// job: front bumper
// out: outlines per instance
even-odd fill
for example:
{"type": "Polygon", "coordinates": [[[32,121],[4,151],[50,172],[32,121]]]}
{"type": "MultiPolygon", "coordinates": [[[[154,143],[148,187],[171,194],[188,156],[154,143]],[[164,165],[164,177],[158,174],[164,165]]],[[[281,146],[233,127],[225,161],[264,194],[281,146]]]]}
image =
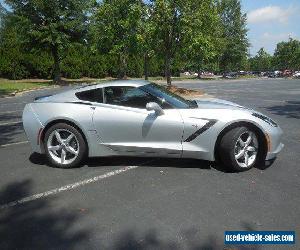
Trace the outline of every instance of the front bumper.
{"type": "Polygon", "coordinates": [[[269,140],[268,151],[266,156],[266,160],[271,160],[275,158],[276,158],[277,154],[284,148],[284,144],[281,141],[283,132],[281,128],[279,126],[277,127],[273,127],[268,129],[266,132],[268,136],[269,140]]]}
{"type": "Polygon", "coordinates": [[[280,151],[284,148],[284,144],[282,143],[280,143],[277,148],[273,151],[272,152],[268,152],[266,158],[267,161],[276,158],[277,154],[281,152],[280,151]]]}

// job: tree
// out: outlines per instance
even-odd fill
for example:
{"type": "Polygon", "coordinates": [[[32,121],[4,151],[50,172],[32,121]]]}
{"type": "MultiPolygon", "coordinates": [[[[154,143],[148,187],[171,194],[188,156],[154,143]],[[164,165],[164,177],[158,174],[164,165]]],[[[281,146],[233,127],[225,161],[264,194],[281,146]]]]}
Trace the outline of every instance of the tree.
{"type": "Polygon", "coordinates": [[[3,20],[2,18],[2,23],[0,33],[0,71],[1,75],[15,80],[26,76],[28,72],[26,70],[24,66],[25,56],[24,49],[22,45],[22,38],[19,34],[18,28],[15,18],[11,14],[7,14],[3,20]]]}
{"type": "Polygon", "coordinates": [[[221,36],[221,29],[222,29],[219,15],[215,4],[210,0],[187,0],[183,8],[182,27],[183,31],[182,40],[182,52],[184,60],[190,69],[191,68],[199,72],[198,76],[200,77],[200,72],[203,70],[211,70],[214,64],[217,64],[218,56],[221,52],[223,43],[221,36]]]}
{"type": "Polygon", "coordinates": [[[0,2],[0,29],[2,27],[3,19],[4,18],[6,14],[6,10],[2,5],[0,2]]]}
{"type": "Polygon", "coordinates": [[[257,53],[256,57],[250,58],[250,64],[251,70],[256,71],[270,71],[272,68],[272,56],[265,51],[264,48],[261,48],[257,53]]]}
{"type": "Polygon", "coordinates": [[[224,71],[236,71],[241,69],[242,63],[246,61],[248,50],[249,44],[247,36],[247,27],[246,29],[247,19],[246,14],[243,14],[241,10],[241,5],[239,0],[218,0],[218,6],[223,26],[223,36],[225,43],[225,47],[223,52],[220,58],[220,68],[224,71]]]}
{"type": "Polygon", "coordinates": [[[148,3],[149,4],[145,4],[144,9],[142,16],[142,22],[141,31],[138,37],[140,46],[139,48],[141,53],[144,54],[144,74],[145,80],[148,80],[149,74],[149,66],[150,60],[154,55],[155,51],[155,47],[152,45],[154,44],[155,24],[153,18],[153,10],[152,5],[148,3]]]}
{"type": "Polygon", "coordinates": [[[127,73],[128,63],[129,57],[137,53],[139,44],[139,36],[142,24],[141,18],[143,11],[144,5],[141,0],[105,0],[99,4],[95,11],[94,26],[94,40],[98,47],[99,53],[106,53],[118,58],[118,78],[127,78],[127,73]]]}
{"type": "Polygon", "coordinates": [[[6,0],[13,13],[17,18],[19,23],[18,27],[21,28],[25,35],[24,38],[28,38],[27,43],[35,48],[44,48],[50,51],[52,55],[54,64],[53,67],[53,76],[54,82],[61,82],[60,69],[60,65],[65,49],[73,42],[83,42],[85,37],[87,22],[87,16],[89,5],[89,1],[73,0],[6,0]]]}
{"type": "MultiPolygon", "coordinates": [[[[61,82],[61,76],[75,78],[84,76],[97,77],[116,76],[120,78],[133,77],[151,76],[164,75],[169,85],[171,84],[171,75],[178,75],[182,70],[203,71],[201,70],[226,71],[247,70],[249,63],[247,52],[249,44],[247,38],[246,15],[241,12],[240,0],[101,0],[5,0],[9,7],[7,12],[0,4],[0,75],[10,78],[31,77],[53,77],[55,82],[61,82]]],[[[275,63],[281,67],[299,68],[300,51],[296,41],[288,45],[284,44],[278,45],[275,63]]],[[[251,59],[253,63],[262,59],[258,54],[257,59],[251,59]]]]}
{"type": "Polygon", "coordinates": [[[300,68],[300,41],[292,38],[288,38],[290,39],[286,42],[284,41],[277,44],[274,55],[274,62],[275,66],[282,70],[288,69],[295,70],[299,70],[300,68]]]}
{"type": "Polygon", "coordinates": [[[2,24],[0,28],[0,76],[6,77],[10,79],[18,79],[31,76],[43,78],[49,78],[53,62],[51,55],[45,50],[29,48],[24,42],[25,38],[23,33],[19,31],[21,30],[17,19],[11,12],[7,12],[2,20],[2,24]]]}
{"type": "Polygon", "coordinates": [[[167,80],[167,84],[171,86],[171,67],[181,40],[180,34],[181,32],[181,28],[182,6],[185,1],[173,0],[156,0],[153,4],[153,20],[155,27],[155,31],[154,35],[156,51],[158,53],[164,58],[165,72],[165,76],[167,80]]]}

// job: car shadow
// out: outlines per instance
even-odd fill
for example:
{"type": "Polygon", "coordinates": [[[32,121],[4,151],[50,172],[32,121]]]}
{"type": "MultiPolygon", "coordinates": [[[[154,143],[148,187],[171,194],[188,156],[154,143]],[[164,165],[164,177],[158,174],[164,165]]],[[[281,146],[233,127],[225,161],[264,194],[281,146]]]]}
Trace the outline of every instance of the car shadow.
{"type": "Polygon", "coordinates": [[[285,104],[281,105],[272,106],[270,107],[266,107],[267,110],[272,113],[277,115],[284,116],[287,118],[291,118],[300,119],[300,101],[286,101],[285,104]]]}
{"type": "MultiPolygon", "coordinates": [[[[125,165],[138,165],[142,167],[155,167],[159,168],[160,167],[165,168],[163,167],[176,168],[192,168],[207,169],[211,169],[211,162],[207,161],[192,159],[186,159],[168,158],[154,157],[150,158],[128,157],[107,157],[106,159],[102,158],[100,158],[99,160],[109,164],[109,162],[116,163],[122,163],[125,165]]],[[[97,158],[93,158],[95,159],[92,159],[93,163],[96,163],[95,165],[91,164],[91,161],[88,162],[88,166],[92,167],[93,166],[97,166],[97,158]]]]}
{"type": "MultiPolygon", "coordinates": [[[[212,162],[202,160],[192,159],[163,158],[153,157],[149,158],[143,157],[114,156],[112,157],[97,157],[89,158],[84,162],[84,166],[90,167],[94,167],[121,166],[119,167],[126,166],[156,167],[183,168],[196,168],[209,170],[211,169],[215,169],[222,172],[229,172],[225,166],[212,162]]],[[[45,155],[37,153],[32,153],[29,158],[30,162],[35,165],[46,166],[50,166],[47,159],[45,155]]]]}
{"type": "MultiPolygon", "coordinates": [[[[112,156],[110,157],[95,157],[89,158],[84,162],[84,166],[95,168],[98,167],[105,167],[109,166],[113,167],[134,166],[146,167],[169,168],[196,168],[205,170],[209,170],[214,169],[221,172],[226,173],[237,173],[234,171],[229,169],[221,163],[207,161],[203,160],[193,159],[164,158],[152,157],[151,158],[145,157],[112,156]]],[[[45,155],[36,153],[32,153],[29,158],[30,162],[36,165],[47,166],[51,167],[45,155]]],[[[256,167],[257,169],[262,170],[266,170],[274,163],[275,159],[274,159],[267,162],[256,167]]]]}
{"type": "MultiPolygon", "coordinates": [[[[212,164],[211,162],[201,160],[189,159],[158,158],[152,157],[153,158],[140,157],[116,156],[110,157],[94,157],[86,159],[84,165],[91,167],[119,166],[137,166],[158,167],[162,167],[185,168],[193,168],[210,169],[212,164]]],[[[30,162],[36,165],[49,165],[48,161],[45,155],[37,153],[32,153],[29,158],[30,162]]]]}
{"type": "Polygon", "coordinates": [[[35,152],[31,154],[29,158],[29,161],[35,165],[47,165],[49,164],[47,159],[45,155],[44,154],[40,154],[35,152]]]}

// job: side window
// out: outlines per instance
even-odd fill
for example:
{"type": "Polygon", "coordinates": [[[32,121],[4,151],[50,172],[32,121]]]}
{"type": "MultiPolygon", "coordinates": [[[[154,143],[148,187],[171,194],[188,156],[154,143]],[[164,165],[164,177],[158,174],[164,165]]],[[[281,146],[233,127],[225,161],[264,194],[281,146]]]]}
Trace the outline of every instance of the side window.
{"type": "Polygon", "coordinates": [[[76,93],[77,98],[79,98],[81,100],[93,102],[103,103],[103,93],[102,88],[97,88],[99,89],[94,89],[86,91],[76,93]]]}
{"type": "Polygon", "coordinates": [[[126,86],[118,86],[114,87],[106,87],[105,90],[105,95],[106,103],[109,104],[128,107],[146,109],[146,103],[158,101],[153,96],[149,94],[138,88],[126,86]]]}

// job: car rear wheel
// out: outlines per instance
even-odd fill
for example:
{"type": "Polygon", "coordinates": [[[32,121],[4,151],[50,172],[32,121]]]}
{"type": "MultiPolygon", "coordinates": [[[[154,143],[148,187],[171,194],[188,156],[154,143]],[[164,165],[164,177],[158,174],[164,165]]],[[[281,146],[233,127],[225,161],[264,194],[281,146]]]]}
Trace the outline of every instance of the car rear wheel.
{"type": "Polygon", "coordinates": [[[81,133],[74,127],[64,123],[59,123],[54,125],[47,130],[45,134],[44,144],[46,155],[50,163],[54,166],[60,168],[70,168],[80,166],[80,165],[85,157],[87,149],[86,143],[81,133]]]}
{"type": "Polygon", "coordinates": [[[219,154],[224,165],[225,165],[235,171],[244,171],[252,168],[260,160],[261,149],[259,141],[259,137],[255,131],[247,127],[238,127],[234,128],[226,133],[221,140],[219,150],[219,154]]]}

